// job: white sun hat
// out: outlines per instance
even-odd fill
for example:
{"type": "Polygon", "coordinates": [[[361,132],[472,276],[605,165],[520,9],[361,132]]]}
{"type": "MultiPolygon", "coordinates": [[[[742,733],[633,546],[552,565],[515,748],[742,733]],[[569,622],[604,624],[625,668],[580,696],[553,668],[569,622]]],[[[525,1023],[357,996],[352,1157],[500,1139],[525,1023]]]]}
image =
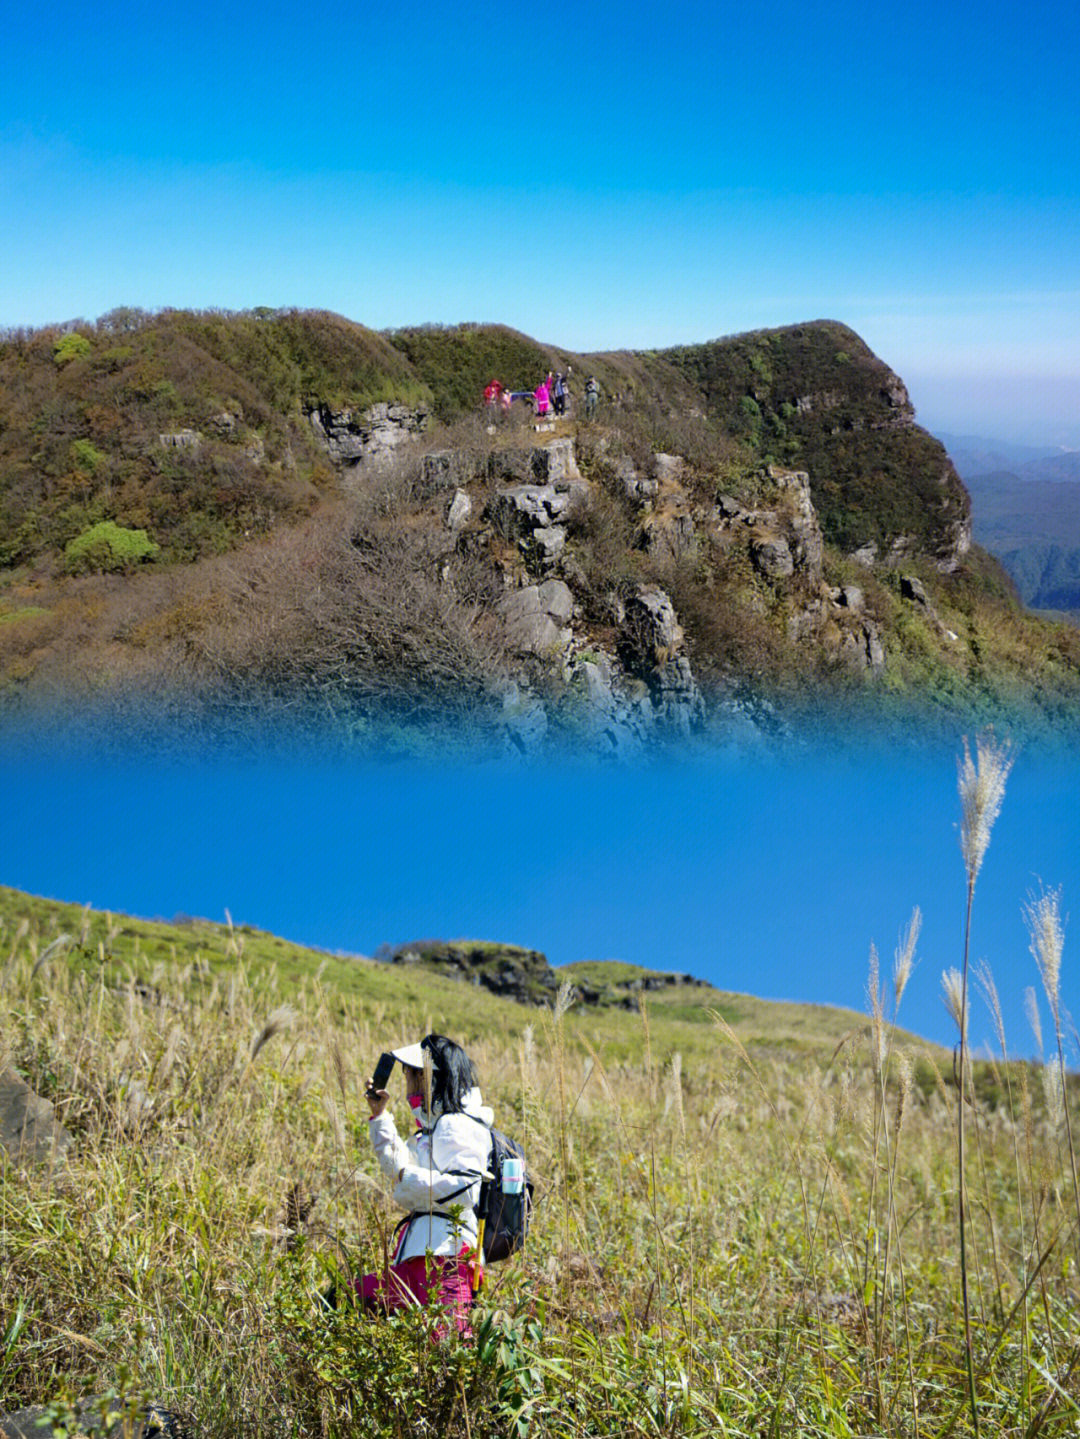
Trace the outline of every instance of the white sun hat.
{"type": "Polygon", "coordinates": [[[420,1042],[400,1047],[391,1051],[396,1059],[405,1065],[418,1070],[425,1069],[425,1052],[420,1042]]]}

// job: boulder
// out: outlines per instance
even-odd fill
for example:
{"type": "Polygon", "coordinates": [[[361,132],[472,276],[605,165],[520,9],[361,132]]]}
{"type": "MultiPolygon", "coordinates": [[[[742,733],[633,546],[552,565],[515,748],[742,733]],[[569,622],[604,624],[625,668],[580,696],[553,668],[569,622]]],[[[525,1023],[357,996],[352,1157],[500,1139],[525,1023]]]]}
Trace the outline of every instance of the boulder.
{"type": "Polygon", "coordinates": [[[499,601],[498,609],[504,624],[508,645],[518,653],[548,656],[566,647],[570,639],[570,630],[566,627],[574,604],[568,586],[559,581],[549,581],[539,586],[533,585],[508,593],[499,601]]]}
{"type": "Polygon", "coordinates": [[[855,668],[865,670],[875,674],[883,670],[887,662],[879,628],[874,621],[867,619],[856,629],[848,630],[844,635],[839,646],[839,656],[855,668]]]}
{"type": "Polygon", "coordinates": [[[692,553],[696,543],[695,528],[691,515],[680,507],[661,511],[647,517],[641,531],[640,547],[654,558],[679,560],[692,553]]]}
{"type": "Polygon", "coordinates": [[[533,483],[552,484],[581,480],[571,439],[565,438],[540,446],[494,451],[489,458],[489,476],[495,480],[513,480],[523,484],[533,483]]]}
{"type": "Polygon", "coordinates": [[[447,508],[445,520],[448,529],[455,532],[463,527],[472,511],[472,502],[468,494],[463,490],[459,488],[455,492],[447,508]]]}
{"type": "Polygon", "coordinates": [[[756,535],[751,542],[750,549],[751,558],[755,567],[764,578],[774,580],[789,578],[794,574],[795,568],[794,558],[788,540],[781,535],[766,531],[763,535],[756,535]]]}
{"type": "Polygon", "coordinates": [[[649,669],[661,666],[681,650],[685,634],[679,624],[671,600],[665,592],[657,586],[641,585],[625,602],[625,616],[622,627],[623,648],[627,651],[633,668],[644,666],[649,669]]]}
{"type": "Polygon", "coordinates": [[[543,704],[527,689],[510,680],[502,691],[502,704],[500,717],[508,748],[515,754],[527,755],[536,750],[542,743],[546,735],[548,726],[547,715],[543,704]]]}
{"type": "Polygon", "coordinates": [[[443,491],[459,488],[474,479],[477,464],[471,454],[458,450],[432,451],[422,457],[421,468],[420,489],[422,498],[428,498],[443,491]]]}
{"type": "Polygon", "coordinates": [[[569,623],[574,607],[573,595],[568,585],[559,580],[551,579],[537,587],[541,606],[551,618],[562,624],[569,623]]]}
{"type": "Polygon", "coordinates": [[[498,490],[488,507],[487,515],[497,530],[507,539],[523,538],[535,529],[549,527],[571,507],[572,497],[568,491],[556,489],[554,485],[519,485],[498,490]]]}
{"type": "Polygon", "coordinates": [[[11,1069],[0,1070],[0,1145],[17,1162],[43,1160],[62,1153],[73,1141],[71,1134],[55,1120],[53,1104],[39,1096],[11,1069]]]}
{"type": "Polygon", "coordinates": [[[159,434],[159,442],[163,447],[197,452],[201,446],[202,436],[197,432],[191,429],[182,429],[177,431],[159,434]]]}
{"type": "Polygon", "coordinates": [[[655,453],[652,458],[652,468],[653,478],[660,484],[667,482],[680,483],[686,466],[683,457],[662,453],[655,453]]]}
{"type": "Polygon", "coordinates": [[[929,603],[928,597],[925,588],[920,580],[914,575],[901,574],[900,579],[900,591],[902,598],[909,600],[925,608],[929,603]]]}
{"type": "Polygon", "coordinates": [[[566,540],[566,529],[562,526],[553,525],[546,528],[536,528],[531,536],[521,542],[521,548],[527,564],[534,570],[544,570],[554,565],[565,548],[566,540]]]}
{"type": "Polygon", "coordinates": [[[830,591],[830,596],[834,603],[840,607],[855,612],[861,612],[864,607],[864,592],[860,587],[849,585],[838,587],[830,591]]]}
{"type": "Polygon", "coordinates": [[[615,475],[616,481],[627,498],[641,504],[657,495],[659,488],[658,480],[654,477],[641,476],[628,456],[621,458],[616,466],[615,475]]]}

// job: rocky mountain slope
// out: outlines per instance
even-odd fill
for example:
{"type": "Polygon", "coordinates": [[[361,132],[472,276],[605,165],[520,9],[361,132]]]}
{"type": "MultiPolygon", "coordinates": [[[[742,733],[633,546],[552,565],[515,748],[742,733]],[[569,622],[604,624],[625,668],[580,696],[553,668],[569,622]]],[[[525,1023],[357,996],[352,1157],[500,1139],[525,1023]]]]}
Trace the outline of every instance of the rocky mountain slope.
{"type": "Polygon", "coordinates": [[[951,727],[991,713],[1034,728],[1059,726],[1080,699],[1080,647],[1073,632],[1024,615],[1001,568],[971,544],[970,499],[940,444],[918,427],[903,383],[845,326],[823,321],[662,352],[577,356],[496,326],[431,327],[377,335],[336,316],[290,312],[143,315],[125,310],[92,325],[8,335],[0,348],[0,701],[10,719],[71,711],[197,728],[327,723],[348,742],[433,727],[528,750],[562,737],[616,754],[705,731],[752,739],[842,706],[846,716],[924,718],[951,727]],[[520,400],[506,413],[479,406],[488,380],[530,391],[549,367],[570,373],[569,415],[539,422],[520,400]],[[596,376],[602,397],[595,418],[582,414],[584,377],[596,376]]]}

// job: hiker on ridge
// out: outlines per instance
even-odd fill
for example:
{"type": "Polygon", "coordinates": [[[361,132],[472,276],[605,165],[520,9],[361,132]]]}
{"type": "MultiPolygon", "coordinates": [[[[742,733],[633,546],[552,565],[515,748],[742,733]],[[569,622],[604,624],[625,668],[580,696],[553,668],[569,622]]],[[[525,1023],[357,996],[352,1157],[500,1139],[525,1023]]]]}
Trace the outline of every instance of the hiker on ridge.
{"type": "Polygon", "coordinates": [[[401,1138],[388,1107],[389,1091],[374,1089],[369,1078],[366,1095],[371,1112],[369,1130],[379,1166],[393,1184],[392,1199],[405,1213],[387,1271],[357,1277],[350,1285],[363,1307],[386,1312],[431,1301],[444,1305],[461,1334],[469,1334],[468,1312],[473,1300],[478,1222],[475,1208],[490,1155],[492,1110],[482,1104],[473,1064],[460,1046],[443,1036],[432,1033],[419,1042],[391,1051],[404,1068],[407,1100],[415,1116],[416,1132],[406,1141],[401,1138]]]}
{"type": "Polygon", "coordinates": [[[537,387],[534,393],[535,408],[537,417],[547,417],[550,407],[550,394],[548,382],[545,378],[537,387]]]}
{"type": "Polygon", "coordinates": [[[558,372],[555,377],[554,392],[554,409],[556,416],[565,416],[567,393],[566,378],[562,372],[558,372]]]}

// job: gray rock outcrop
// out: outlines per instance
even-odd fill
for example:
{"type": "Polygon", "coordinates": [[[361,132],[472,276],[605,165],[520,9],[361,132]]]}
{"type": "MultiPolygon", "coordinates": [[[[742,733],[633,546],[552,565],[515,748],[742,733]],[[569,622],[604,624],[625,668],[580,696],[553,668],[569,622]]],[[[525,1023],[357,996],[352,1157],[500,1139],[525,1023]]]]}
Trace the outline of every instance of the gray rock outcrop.
{"type": "Polygon", "coordinates": [[[17,1162],[40,1161],[63,1153],[72,1143],[72,1135],[54,1118],[54,1105],[38,1095],[11,1069],[0,1070],[0,1146],[17,1162]]]}
{"type": "Polygon", "coordinates": [[[685,637],[669,596],[656,585],[642,585],[625,601],[620,648],[624,664],[631,673],[639,676],[650,689],[656,720],[663,725],[687,732],[702,718],[704,705],[687,657],[682,653],[685,637]]]}
{"type": "Polygon", "coordinates": [[[427,426],[428,414],[427,408],[380,402],[359,413],[346,407],[337,410],[320,402],[307,410],[308,419],[316,436],[336,465],[347,470],[365,466],[384,467],[393,461],[400,446],[420,435],[427,426]]]}
{"type": "Polygon", "coordinates": [[[549,580],[540,585],[532,585],[506,594],[499,602],[498,609],[504,624],[508,646],[518,653],[552,657],[566,648],[572,638],[569,623],[573,608],[573,597],[567,585],[560,580],[549,580]]]}
{"type": "Polygon", "coordinates": [[[489,477],[496,481],[515,481],[522,484],[536,483],[549,484],[581,482],[582,478],[577,466],[573,441],[565,437],[542,446],[497,450],[491,454],[488,465],[489,477]]]}
{"type": "Polygon", "coordinates": [[[457,488],[447,508],[445,520],[448,529],[455,532],[461,529],[467,521],[472,511],[472,501],[465,490],[457,488]]]}

